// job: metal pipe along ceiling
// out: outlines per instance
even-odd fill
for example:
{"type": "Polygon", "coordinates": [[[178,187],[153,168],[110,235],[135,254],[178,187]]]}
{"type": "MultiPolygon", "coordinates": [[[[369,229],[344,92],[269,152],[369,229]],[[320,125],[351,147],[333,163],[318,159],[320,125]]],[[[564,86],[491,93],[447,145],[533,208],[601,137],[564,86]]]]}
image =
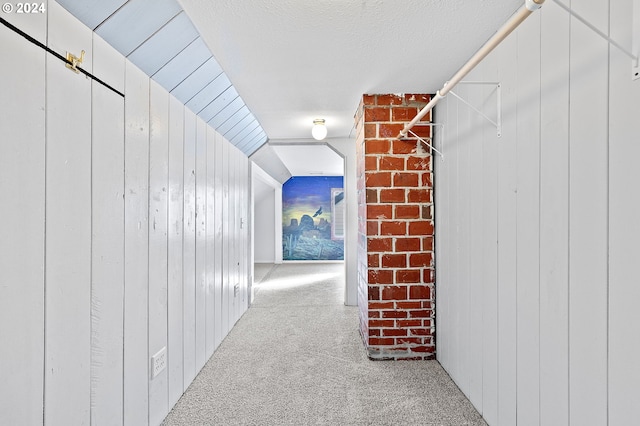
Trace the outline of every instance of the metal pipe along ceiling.
{"type": "Polygon", "coordinates": [[[476,52],[454,75],[449,81],[445,82],[442,89],[438,91],[427,105],[408,123],[398,135],[398,139],[406,137],[409,130],[419,121],[452,89],[480,62],[503,40],[530,15],[541,7],[545,0],[525,0],[525,4],[476,52]]]}

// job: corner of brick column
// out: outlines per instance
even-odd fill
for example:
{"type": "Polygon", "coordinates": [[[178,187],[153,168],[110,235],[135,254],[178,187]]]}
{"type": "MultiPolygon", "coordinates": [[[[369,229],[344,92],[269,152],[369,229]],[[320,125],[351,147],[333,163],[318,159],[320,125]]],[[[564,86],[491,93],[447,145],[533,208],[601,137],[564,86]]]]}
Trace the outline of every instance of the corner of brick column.
{"type": "MultiPolygon", "coordinates": [[[[356,130],[358,207],[358,299],[361,335],[369,357],[378,360],[431,359],[435,357],[434,324],[435,293],[433,199],[433,182],[432,159],[429,147],[416,137],[399,140],[396,136],[430,99],[431,94],[379,95],[364,95],[355,116],[356,130]]],[[[411,131],[424,140],[431,140],[431,127],[418,124],[411,131]]],[[[431,121],[428,113],[421,122],[431,121]]]]}

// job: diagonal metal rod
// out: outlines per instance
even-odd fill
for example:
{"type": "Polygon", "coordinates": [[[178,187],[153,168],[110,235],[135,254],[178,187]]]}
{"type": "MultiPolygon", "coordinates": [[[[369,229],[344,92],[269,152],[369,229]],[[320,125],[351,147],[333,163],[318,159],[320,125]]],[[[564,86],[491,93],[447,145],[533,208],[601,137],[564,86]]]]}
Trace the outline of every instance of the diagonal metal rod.
{"type": "Polygon", "coordinates": [[[639,58],[630,52],[621,45],[611,38],[606,34],[601,31],[595,26],[574,11],[569,7],[564,4],[558,0],[554,0],[555,3],[570,14],[572,16],[581,22],[597,34],[606,40],[625,54],[638,63],[639,58]]]}
{"type": "Polygon", "coordinates": [[[455,86],[504,39],[533,12],[541,7],[545,0],[525,0],[525,4],[476,52],[467,63],[462,66],[458,72],[433,96],[431,100],[399,133],[398,138],[403,138],[407,136],[408,131],[430,111],[455,86]]]}
{"type": "Polygon", "coordinates": [[[443,158],[444,158],[444,155],[438,150],[430,143],[410,130],[407,132],[409,133],[415,137],[420,141],[425,144],[430,148],[437,153],[443,158]]]}
{"type": "Polygon", "coordinates": [[[454,92],[453,90],[450,90],[450,93],[466,105],[484,118],[492,124],[498,128],[498,124],[492,120],[486,115],[478,109],[465,100],[454,92]]]}

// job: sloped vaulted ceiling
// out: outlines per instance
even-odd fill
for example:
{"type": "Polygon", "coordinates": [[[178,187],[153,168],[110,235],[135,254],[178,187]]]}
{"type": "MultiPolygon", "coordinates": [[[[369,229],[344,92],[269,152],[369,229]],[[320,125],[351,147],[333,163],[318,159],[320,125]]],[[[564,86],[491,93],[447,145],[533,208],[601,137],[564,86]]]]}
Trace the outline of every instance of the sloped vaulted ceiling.
{"type": "Polygon", "coordinates": [[[60,4],[176,97],[245,154],[249,156],[267,141],[267,135],[235,89],[208,48],[189,18],[176,0],[57,0],[60,4]]]}

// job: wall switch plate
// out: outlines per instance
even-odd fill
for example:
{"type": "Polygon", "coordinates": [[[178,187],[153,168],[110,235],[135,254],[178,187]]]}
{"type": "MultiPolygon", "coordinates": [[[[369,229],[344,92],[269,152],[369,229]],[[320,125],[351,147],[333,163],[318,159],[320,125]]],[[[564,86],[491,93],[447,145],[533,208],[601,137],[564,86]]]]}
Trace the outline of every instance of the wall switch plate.
{"type": "Polygon", "coordinates": [[[234,285],[234,296],[235,298],[238,294],[240,289],[240,287],[239,283],[234,285]]]}
{"type": "Polygon", "coordinates": [[[161,373],[165,369],[167,364],[166,347],[164,347],[158,352],[152,356],[151,361],[151,379],[153,379],[161,373]]]}

